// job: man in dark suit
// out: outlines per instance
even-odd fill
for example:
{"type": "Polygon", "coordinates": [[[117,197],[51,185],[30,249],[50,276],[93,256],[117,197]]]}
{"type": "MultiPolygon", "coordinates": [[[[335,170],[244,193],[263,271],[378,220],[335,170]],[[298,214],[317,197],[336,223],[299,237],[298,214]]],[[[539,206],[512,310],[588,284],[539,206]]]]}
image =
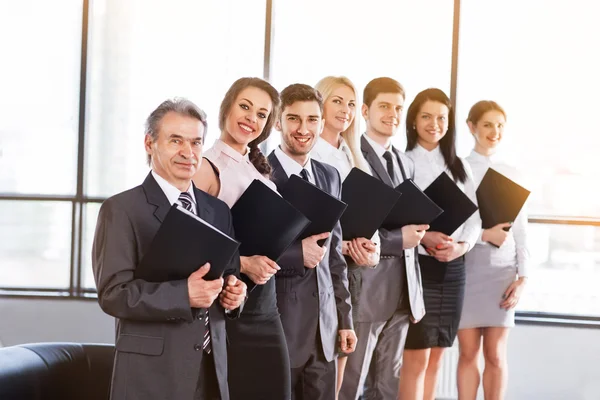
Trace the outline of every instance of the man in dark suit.
{"type": "MultiPolygon", "coordinates": [[[[350,296],[348,289],[347,266],[341,251],[342,242],[341,229],[339,221],[331,233],[327,232],[309,237],[292,245],[278,261],[281,270],[276,273],[277,300],[290,355],[293,400],[335,400],[336,374],[335,360],[339,345],[343,352],[353,352],[356,341],[352,322],[350,296]],[[318,240],[327,239],[322,247],[318,245],[318,240]]],[[[269,155],[269,161],[273,169],[272,178],[280,190],[292,174],[296,174],[337,198],[341,197],[341,180],[338,171],[331,166],[310,159],[310,152],[323,128],[323,101],[319,92],[307,85],[294,84],[281,91],[282,113],[275,126],[282,134],[282,145],[269,155]]]]}
{"type": "Polygon", "coordinates": [[[141,185],[107,199],[100,209],[92,253],[92,262],[100,306],[108,314],[116,318],[116,349],[111,392],[111,399],[147,400],[152,399],[228,399],[225,317],[224,308],[233,317],[245,297],[246,285],[235,277],[239,272],[239,257],[235,255],[223,278],[207,282],[203,278],[210,268],[208,264],[202,266],[187,279],[156,283],[134,278],[135,270],[148,248],[172,204],[177,203],[224,232],[233,236],[230,211],[226,204],[195,188],[191,181],[201,160],[202,149],[206,128],[205,113],[187,99],[176,99],[163,102],[146,120],[145,147],[152,170],[141,185]]]}
{"type": "MultiPolygon", "coordinates": [[[[362,270],[362,285],[359,301],[359,311],[355,324],[358,340],[356,352],[349,356],[340,393],[339,400],[372,399],[394,399],[398,398],[399,376],[403,351],[410,319],[415,322],[421,319],[425,312],[421,279],[416,250],[428,225],[409,225],[396,230],[379,229],[381,241],[381,260],[376,268],[362,270]]],[[[390,186],[397,187],[404,179],[414,178],[414,164],[410,159],[391,145],[391,139],[399,127],[405,97],[404,90],[398,82],[390,78],[376,78],[364,88],[362,114],[366,122],[366,134],[361,137],[361,150],[371,169],[373,175],[390,186]]]]}

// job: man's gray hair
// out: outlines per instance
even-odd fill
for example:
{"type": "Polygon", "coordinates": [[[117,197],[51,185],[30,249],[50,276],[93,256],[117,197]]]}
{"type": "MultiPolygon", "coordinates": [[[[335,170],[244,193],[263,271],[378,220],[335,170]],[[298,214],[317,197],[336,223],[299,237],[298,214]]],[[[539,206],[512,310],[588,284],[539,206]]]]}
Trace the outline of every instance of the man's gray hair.
{"type": "MultiPolygon", "coordinates": [[[[191,101],[185,98],[176,97],[176,98],[166,100],[159,105],[148,117],[145,124],[145,133],[151,137],[153,142],[158,139],[161,121],[167,113],[172,112],[197,119],[203,124],[204,130],[203,141],[207,131],[207,120],[206,113],[191,101]]],[[[148,165],[151,165],[151,157],[148,153],[148,165]]]]}

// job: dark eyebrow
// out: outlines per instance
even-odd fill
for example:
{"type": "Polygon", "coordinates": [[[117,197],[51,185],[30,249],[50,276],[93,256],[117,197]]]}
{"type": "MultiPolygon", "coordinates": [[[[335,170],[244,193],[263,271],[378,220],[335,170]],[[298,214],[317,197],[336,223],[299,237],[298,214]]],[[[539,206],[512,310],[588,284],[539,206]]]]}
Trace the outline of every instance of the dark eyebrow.
{"type": "Polygon", "coordinates": [[[319,115],[309,115],[309,118],[321,118],[321,116],[319,115]]]}
{"type": "MultiPolygon", "coordinates": [[[[244,100],[248,102],[251,106],[254,106],[253,102],[248,99],[244,98],[241,99],[244,100]]],[[[267,112],[269,112],[271,111],[264,107],[261,107],[260,110],[263,110],[267,112]]]]}

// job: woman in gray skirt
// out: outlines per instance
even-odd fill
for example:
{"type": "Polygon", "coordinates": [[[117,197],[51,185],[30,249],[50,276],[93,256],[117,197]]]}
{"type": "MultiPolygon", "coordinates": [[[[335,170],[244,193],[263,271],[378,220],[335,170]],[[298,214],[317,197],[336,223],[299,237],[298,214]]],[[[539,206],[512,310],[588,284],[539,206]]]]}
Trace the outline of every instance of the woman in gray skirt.
{"type": "MultiPolygon", "coordinates": [[[[480,372],[478,368],[478,360],[482,345],[485,362],[485,368],[483,374],[483,386],[486,400],[504,399],[508,375],[507,366],[507,340],[510,327],[514,326],[514,308],[519,300],[526,281],[527,271],[528,251],[526,245],[526,231],[527,217],[523,209],[514,222],[508,221],[482,231],[479,241],[465,257],[466,275],[465,295],[458,334],[460,353],[458,369],[458,391],[460,400],[475,400],[480,382],[480,372]]],[[[471,108],[467,121],[469,128],[475,139],[475,148],[467,158],[473,172],[475,183],[478,186],[489,167],[515,180],[516,171],[497,160],[496,149],[503,136],[506,115],[503,109],[493,101],[480,101],[471,108]]]]}

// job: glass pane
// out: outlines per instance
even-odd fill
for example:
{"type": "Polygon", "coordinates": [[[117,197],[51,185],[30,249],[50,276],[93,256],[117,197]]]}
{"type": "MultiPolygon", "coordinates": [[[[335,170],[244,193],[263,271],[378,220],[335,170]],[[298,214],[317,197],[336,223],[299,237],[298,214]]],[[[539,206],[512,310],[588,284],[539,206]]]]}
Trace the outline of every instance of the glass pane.
{"type": "Polygon", "coordinates": [[[57,202],[13,201],[1,200],[0,205],[0,287],[37,288],[48,288],[67,289],[69,285],[70,274],[72,203],[68,202],[57,202]]]}
{"type": "Polygon", "coordinates": [[[600,280],[600,227],[588,226],[562,225],[529,224],[529,241],[532,259],[527,287],[518,307],[520,311],[527,311],[596,316],[600,317],[600,292],[597,287],[600,280]]]}
{"type": "Polygon", "coordinates": [[[89,55],[89,94],[86,148],[86,194],[92,196],[108,196],[140,184],[148,172],[143,144],[145,118],[165,99],[180,96],[187,97],[207,112],[209,127],[206,143],[209,147],[219,135],[218,124],[218,108],[226,91],[233,81],[243,76],[263,76],[265,16],[265,1],[240,2],[235,0],[215,1],[180,0],[165,2],[99,0],[93,2],[90,28],[89,55]]]}
{"type": "Polygon", "coordinates": [[[518,1],[462,0],[461,5],[461,26],[459,56],[458,103],[461,153],[466,154],[473,145],[465,120],[470,107],[479,100],[490,99],[497,101],[505,108],[508,117],[502,152],[527,175],[532,193],[529,203],[531,215],[548,215],[600,217],[600,190],[597,184],[600,166],[597,160],[597,152],[600,147],[600,136],[594,123],[590,124],[597,114],[597,94],[600,90],[600,59],[597,54],[597,39],[600,35],[595,3],[584,0],[553,2],[551,8],[545,0],[518,1]]]}
{"type": "MultiPolygon", "coordinates": [[[[382,76],[389,76],[399,81],[407,91],[405,110],[418,92],[429,87],[439,87],[449,95],[451,70],[453,2],[442,0],[401,1],[375,0],[367,2],[360,0],[322,2],[318,0],[303,1],[301,8],[296,2],[284,1],[275,2],[272,72],[273,82],[277,89],[281,90],[287,85],[298,82],[314,85],[322,78],[328,75],[344,75],[352,80],[358,90],[357,97],[361,100],[363,88],[371,79],[382,76]]],[[[393,142],[401,148],[405,148],[405,130],[402,126],[393,142]]],[[[270,149],[279,143],[281,135],[273,134],[269,144],[270,149]]],[[[359,115],[361,128],[364,129],[364,120],[359,115]]]]}
{"type": "Polygon", "coordinates": [[[0,106],[2,117],[0,121],[0,193],[43,194],[74,194],[76,188],[79,90],[81,47],[82,0],[70,0],[54,2],[44,0],[0,1],[0,49],[2,60],[2,72],[0,76],[0,106]]]}
{"type": "Polygon", "coordinates": [[[82,287],[88,289],[96,289],[92,267],[92,250],[93,242],[96,226],[97,218],[101,204],[99,203],[89,203],[85,205],[84,213],[85,212],[83,229],[82,262],[82,268],[81,277],[82,287]]]}

